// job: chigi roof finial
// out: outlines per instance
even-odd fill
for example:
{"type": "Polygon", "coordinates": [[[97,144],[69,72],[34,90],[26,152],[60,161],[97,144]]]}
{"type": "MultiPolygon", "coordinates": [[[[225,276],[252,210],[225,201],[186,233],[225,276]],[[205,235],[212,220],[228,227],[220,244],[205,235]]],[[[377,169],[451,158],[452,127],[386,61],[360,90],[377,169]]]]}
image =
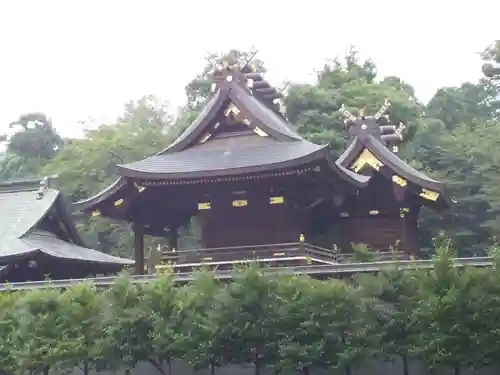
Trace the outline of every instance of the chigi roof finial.
{"type": "Polygon", "coordinates": [[[343,121],[349,129],[349,133],[353,136],[361,138],[365,137],[369,135],[381,141],[384,145],[391,144],[394,150],[398,149],[394,144],[394,143],[403,141],[403,132],[406,127],[401,121],[398,125],[390,124],[389,116],[385,114],[392,104],[386,99],[383,105],[374,116],[364,116],[364,113],[358,117],[354,116],[343,104],[339,110],[347,119],[343,121]]]}

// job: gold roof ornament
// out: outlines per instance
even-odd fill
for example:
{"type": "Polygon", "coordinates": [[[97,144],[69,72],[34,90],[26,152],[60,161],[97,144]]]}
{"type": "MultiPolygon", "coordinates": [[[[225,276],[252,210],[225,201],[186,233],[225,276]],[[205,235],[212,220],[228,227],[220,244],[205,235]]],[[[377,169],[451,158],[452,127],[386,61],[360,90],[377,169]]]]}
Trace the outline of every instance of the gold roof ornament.
{"type": "Polygon", "coordinates": [[[200,202],[202,203],[198,203],[198,210],[207,210],[211,209],[211,202],[200,202]]]}
{"type": "Polygon", "coordinates": [[[440,194],[438,192],[432,191],[428,189],[422,188],[421,190],[420,197],[421,197],[428,200],[436,202],[439,197],[440,194]]]}
{"type": "Polygon", "coordinates": [[[402,187],[404,187],[408,185],[408,183],[405,179],[398,175],[393,175],[392,177],[392,181],[396,184],[402,187]]]}
{"type": "Polygon", "coordinates": [[[382,166],[383,168],[383,163],[374,156],[369,150],[365,148],[358,157],[352,164],[350,168],[354,171],[358,172],[364,168],[367,165],[371,166],[374,169],[378,171],[382,166]]]}

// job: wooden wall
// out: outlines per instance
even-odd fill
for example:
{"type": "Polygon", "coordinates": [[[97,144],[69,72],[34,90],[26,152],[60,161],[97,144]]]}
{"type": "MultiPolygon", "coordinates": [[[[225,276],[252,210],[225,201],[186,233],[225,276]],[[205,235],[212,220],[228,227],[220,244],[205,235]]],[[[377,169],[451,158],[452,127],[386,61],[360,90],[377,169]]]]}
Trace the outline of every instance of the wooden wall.
{"type": "Polygon", "coordinates": [[[361,189],[358,195],[349,197],[341,209],[339,223],[341,234],[341,245],[343,249],[349,249],[352,243],[360,243],[369,245],[373,249],[382,251],[395,250],[405,250],[413,254],[417,245],[417,237],[418,229],[416,219],[418,212],[409,212],[414,209],[410,201],[397,201],[393,188],[393,183],[381,174],[375,173],[367,188],[361,189]]]}
{"type": "Polygon", "coordinates": [[[366,244],[375,250],[388,251],[392,247],[396,249],[396,244],[403,245],[404,240],[403,233],[404,221],[398,216],[388,216],[374,215],[372,216],[345,218],[341,218],[339,222],[341,233],[342,249],[349,249],[352,243],[356,243],[366,244]]]}
{"type": "Polygon", "coordinates": [[[300,214],[284,196],[284,204],[270,204],[270,198],[269,194],[247,192],[246,194],[228,195],[213,198],[210,210],[201,213],[202,223],[202,239],[203,247],[207,248],[237,246],[274,244],[279,243],[298,242],[300,234],[300,214]],[[246,206],[233,207],[233,201],[247,201],[246,206]]]}

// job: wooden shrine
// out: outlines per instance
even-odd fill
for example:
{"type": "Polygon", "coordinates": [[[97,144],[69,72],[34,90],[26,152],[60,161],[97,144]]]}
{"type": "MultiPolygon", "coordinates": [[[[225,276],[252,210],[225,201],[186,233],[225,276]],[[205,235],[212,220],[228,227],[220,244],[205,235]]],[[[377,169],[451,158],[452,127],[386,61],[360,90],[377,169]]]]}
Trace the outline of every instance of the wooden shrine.
{"type": "Polygon", "coordinates": [[[363,116],[356,117],[343,108],[346,118],[345,123],[353,140],[345,152],[338,158],[337,163],[354,172],[371,177],[368,185],[355,196],[348,197],[342,205],[339,217],[339,226],[342,233],[342,243],[344,248],[350,243],[359,243],[366,244],[375,249],[385,249],[390,248],[418,255],[419,251],[418,240],[418,218],[422,205],[438,211],[446,210],[453,202],[447,194],[443,183],[436,181],[414,169],[395,154],[397,147],[396,143],[402,141],[405,124],[393,125],[389,123],[389,117],[384,114],[390,105],[387,100],[378,113],[373,116],[363,116]]]}
{"type": "Polygon", "coordinates": [[[215,70],[211,97],[196,120],[165,150],[143,160],[118,166],[120,177],[114,184],[95,196],[75,204],[76,210],[130,222],[134,231],[136,270],[139,274],[145,270],[144,235],[167,237],[169,250],[159,257],[165,262],[180,264],[212,263],[219,266],[237,263],[250,259],[265,259],[267,264],[294,262],[301,264],[337,262],[331,248],[349,249],[351,243],[361,240],[381,250],[388,250],[394,241],[402,236],[401,245],[412,244],[407,251],[414,252],[416,240],[408,240],[406,236],[416,237],[416,223],[411,215],[418,214],[417,206],[424,200],[415,189],[426,189],[439,197],[430,201],[432,206],[439,209],[446,206],[447,199],[441,185],[412,170],[386,147],[377,132],[382,129],[375,118],[351,118],[350,129],[356,140],[337,162],[328,147],[312,143],[301,137],[280,111],[281,94],[248,65],[243,67],[220,64],[215,70]],[[195,217],[201,225],[201,248],[184,251],[178,247],[179,230],[195,217]],[[372,225],[391,227],[395,234],[388,237],[365,226],[365,219],[371,219],[375,210],[381,213],[372,225]],[[338,238],[319,247],[314,239],[333,227],[341,228],[338,238]],[[408,208],[411,212],[404,233],[397,228],[404,227],[399,214],[408,208]],[[378,166],[374,174],[366,165],[378,166]],[[380,191],[387,195],[387,201],[380,199],[380,191]],[[395,179],[406,182],[408,186],[402,187],[395,179]],[[413,179],[413,173],[421,179],[413,179]]]}

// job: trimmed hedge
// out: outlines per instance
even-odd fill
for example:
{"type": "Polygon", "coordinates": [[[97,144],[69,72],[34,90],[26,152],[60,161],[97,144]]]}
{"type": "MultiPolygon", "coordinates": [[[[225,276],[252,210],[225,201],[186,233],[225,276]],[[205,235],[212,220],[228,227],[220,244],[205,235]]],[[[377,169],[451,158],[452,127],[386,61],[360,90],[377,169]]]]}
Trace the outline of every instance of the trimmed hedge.
{"type": "MultiPolygon", "coordinates": [[[[265,368],[277,371],[295,371],[307,374],[317,370],[337,369],[349,374],[352,369],[389,358],[417,359],[430,366],[448,366],[458,373],[462,368],[496,366],[500,360],[500,273],[500,267],[484,268],[455,268],[448,249],[439,249],[433,270],[406,270],[395,269],[374,275],[365,275],[342,281],[333,279],[321,281],[301,276],[279,276],[266,273],[255,267],[239,270],[232,284],[218,282],[210,272],[200,272],[191,284],[177,288],[169,273],[148,284],[134,286],[124,274],[109,290],[97,291],[91,284],[81,284],[64,291],[44,290],[0,294],[0,372],[4,374],[47,373],[80,367],[85,371],[107,369],[132,368],[139,362],[148,362],[167,375],[172,360],[182,359],[196,368],[209,368],[213,373],[219,367],[231,364],[253,364],[257,375],[265,368]]],[[[400,374],[407,374],[407,367],[403,365],[400,374]]]]}

